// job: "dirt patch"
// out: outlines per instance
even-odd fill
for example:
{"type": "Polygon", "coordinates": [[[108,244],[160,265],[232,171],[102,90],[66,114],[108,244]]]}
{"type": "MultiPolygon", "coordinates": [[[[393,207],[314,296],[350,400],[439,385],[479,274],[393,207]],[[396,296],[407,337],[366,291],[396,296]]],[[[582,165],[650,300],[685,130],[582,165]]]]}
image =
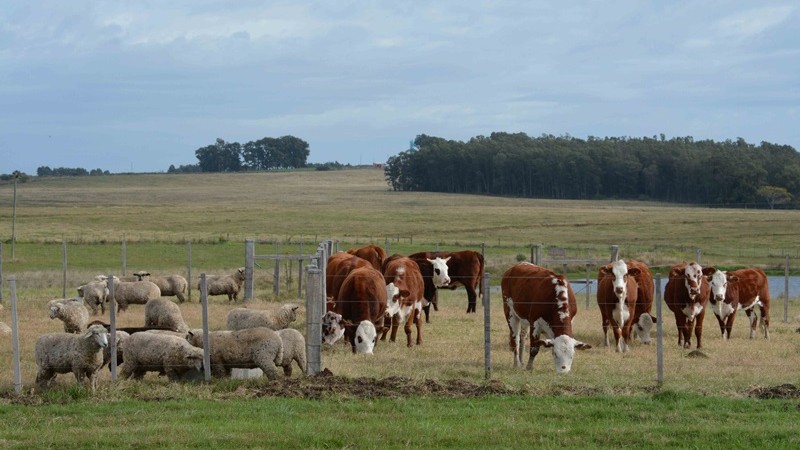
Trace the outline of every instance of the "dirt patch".
{"type": "Polygon", "coordinates": [[[749,388],[747,392],[748,396],[763,399],[795,399],[800,398],[800,390],[794,384],[783,384],[778,386],[768,387],[754,386],[749,388]]]}

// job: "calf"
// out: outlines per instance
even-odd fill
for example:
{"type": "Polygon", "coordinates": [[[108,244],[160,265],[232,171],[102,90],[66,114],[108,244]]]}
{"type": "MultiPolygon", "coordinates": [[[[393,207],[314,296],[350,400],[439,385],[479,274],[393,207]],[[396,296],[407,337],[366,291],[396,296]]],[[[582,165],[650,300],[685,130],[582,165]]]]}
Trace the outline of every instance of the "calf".
{"type": "Polygon", "coordinates": [[[524,345],[523,329],[527,327],[530,331],[530,355],[527,366],[530,371],[540,346],[552,347],[555,366],[557,373],[566,373],[570,371],[576,349],[580,350],[592,348],[588,344],[575,340],[572,336],[572,319],[577,313],[577,305],[573,290],[564,275],[558,275],[546,268],[523,262],[513,266],[504,273],[501,282],[504,312],[510,331],[510,342],[514,357],[514,367],[522,365],[521,351],[524,345]],[[539,340],[540,333],[546,333],[549,339],[539,340]]]}
{"type": "Polygon", "coordinates": [[[710,286],[711,294],[709,300],[720,327],[723,339],[729,339],[737,309],[744,309],[750,323],[750,339],[754,338],[758,319],[754,310],[756,305],[760,307],[761,323],[765,338],[769,339],[769,316],[770,296],[767,275],[759,268],[747,268],[729,272],[708,268],[706,272],[710,286]]]}
{"type": "MultiPolygon", "coordinates": [[[[395,255],[384,264],[383,274],[387,289],[387,309],[386,316],[391,322],[391,341],[395,342],[398,325],[402,322],[407,338],[407,346],[412,347],[411,330],[412,321],[416,326],[416,345],[422,345],[422,324],[421,317],[424,298],[424,282],[418,264],[410,258],[395,255]]],[[[386,337],[387,330],[383,333],[382,340],[386,337]]]]}
{"type": "Polygon", "coordinates": [[[678,335],[678,345],[683,345],[684,348],[690,348],[691,331],[694,330],[697,341],[697,349],[701,348],[703,322],[710,291],[703,272],[703,268],[696,262],[684,262],[671,268],[670,275],[665,287],[665,301],[670,310],[674,313],[678,335]]]}
{"type": "Polygon", "coordinates": [[[631,333],[634,323],[635,312],[638,296],[638,286],[634,278],[641,273],[638,268],[629,268],[623,260],[619,260],[599,268],[598,277],[597,300],[601,314],[604,339],[605,346],[610,346],[607,333],[609,325],[613,325],[612,329],[615,339],[617,352],[627,352],[628,344],[631,340],[631,333]]]}
{"type": "Polygon", "coordinates": [[[387,307],[387,290],[382,273],[370,266],[357,268],[350,272],[342,284],[335,305],[334,312],[342,317],[340,323],[344,329],[344,336],[350,344],[354,353],[363,353],[372,354],[377,338],[377,333],[384,331],[383,323],[387,307]]]}
{"type": "Polygon", "coordinates": [[[421,252],[410,255],[411,259],[422,258],[432,258],[439,257],[443,258],[447,261],[448,273],[450,281],[446,286],[441,287],[453,290],[459,286],[463,286],[467,292],[468,300],[467,313],[472,313],[476,312],[477,294],[483,290],[482,282],[484,270],[484,259],[482,254],[471,250],[465,250],[453,252],[421,252]]]}

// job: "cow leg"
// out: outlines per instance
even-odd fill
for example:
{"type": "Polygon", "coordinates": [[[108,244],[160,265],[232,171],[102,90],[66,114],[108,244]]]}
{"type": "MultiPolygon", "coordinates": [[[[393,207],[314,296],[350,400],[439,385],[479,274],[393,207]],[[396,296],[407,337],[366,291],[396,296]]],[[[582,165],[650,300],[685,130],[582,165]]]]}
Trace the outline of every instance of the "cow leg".
{"type": "Polygon", "coordinates": [[[391,334],[390,338],[391,342],[395,342],[396,340],[397,331],[399,327],[399,314],[396,314],[392,316],[391,327],[391,334]]]}
{"type": "Polygon", "coordinates": [[[754,338],[757,325],[757,317],[755,313],[752,308],[745,310],[749,322],[750,330],[750,339],[754,338]]]}
{"type": "Polygon", "coordinates": [[[609,344],[608,332],[609,322],[610,322],[607,318],[603,317],[602,320],[602,328],[604,339],[604,345],[605,347],[609,347],[610,343],[609,344]]]}
{"type": "Polygon", "coordinates": [[[727,318],[725,322],[725,327],[723,331],[723,335],[726,339],[730,339],[730,337],[732,329],[736,314],[735,315],[735,312],[730,314],[727,318]]]}
{"type": "Polygon", "coordinates": [[[476,303],[477,295],[473,287],[467,285],[465,288],[467,292],[468,298],[468,302],[467,313],[476,313],[476,303]]]}
{"type": "Polygon", "coordinates": [[[421,308],[423,309],[426,323],[430,323],[429,315],[430,313],[430,303],[429,303],[421,308]]]}
{"type": "Polygon", "coordinates": [[[415,309],[414,314],[415,318],[415,322],[417,334],[416,339],[416,345],[422,345],[422,314],[420,310],[415,309]]]}
{"type": "Polygon", "coordinates": [[[388,316],[384,315],[383,326],[383,332],[382,332],[380,340],[385,341],[388,334],[392,326],[392,318],[388,316]]]}
{"type": "Polygon", "coordinates": [[[509,320],[509,323],[511,331],[510,332],[511,346],[514,353],[514,359],[513,366],[517,367],[521,366],[521,355],[520,357],[521,349],[521,329],[522,327],[521,320],[514,315],[512,315],[509,320]]]}
{"type": "Polygon", "coordinates": [[[614,321],[612,321],[612,329],[614,336],[616,348],[617,353],[618,352],[622,352],[621,340],[622,338],[622,331],[619,325],[614,321]]]}
{"type": "Polygon", "coordinates": [[[730,338],[729,337],[729,332],[727,338],[726,337],[726,325],[729,319],[723,319],[720,315],[715,312],[715,316],[718,322],[721,332],[723,340],[724,339],[730,338]]]}
{"type": "Polygon", "coordinates": [[[701,340],[703,328],[704,319],[705,311],[705,307],[696,317],[694,324],[694,331],[697,342],[696,346],[697,350],[701,348],[701,340]]]}
{"type": "Polygon", "coordinates": [[[761,307],[760,305],[760,313],[761,317],[760,320],[764,330],[764,335],[765,339],[769,339],[769,306],[763,306],[763,302],[761,307]]]}
{"type": "Polygon", "coordinates": [[[404,331],[406,335],[407,339],[407,347],[412,347],[411,331],[412,323],[414,322],[414,318],[417,311],[413,309],[409,315],[406,319],[404,326],[404,331]]]}

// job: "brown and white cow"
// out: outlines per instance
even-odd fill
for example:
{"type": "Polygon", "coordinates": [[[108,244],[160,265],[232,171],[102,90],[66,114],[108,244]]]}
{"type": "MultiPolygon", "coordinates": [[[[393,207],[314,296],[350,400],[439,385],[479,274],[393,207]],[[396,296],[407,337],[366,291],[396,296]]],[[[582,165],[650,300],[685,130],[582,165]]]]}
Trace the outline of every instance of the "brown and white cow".
{"type": "Polygon", "coordinates": [[[628,345],[632,339],[631,332],[634,325],[635,312],[638,296],[638,285],[634,279],[640,272],[638,268],[629,268],[623,260],[617,260],[599,268],[598,275],[597,300],[601,315],[603,333],[605,346],[609,346],[608,327],[612,326],[617,352],[628,352],[628,345]]]}
{"type": "Polygon", "coordinates": [[[366,260],[375,268],[380,271],[382,268],[383,263],[387,257],[386,251],[382,247],[372,244],[370,244],[360,248],[354,248],[347,250],[348,254],[354,255],[366,260]]]}
{"type": "Polygon", "coordinates": [[[757,305],[760,309],[760,321],[765,338],[769,339],[769,318],[770,296],[767,275],[759,268],[749,268],[726,272],[709,267],[705,272],[710,284],[711,295],[709,300],[720,327],[723,339],[729,339],[737,310],[744,309],[750,323],[750,339],[754,338],[758,319],[754,310],[757,305]]]}
{"type": "MultiPolygon", "coordinates": [[[[416,327],[416,345],[422,345],[422,322],[421,318],[424,299],[424,281],[418,265],[412,258],[394,255],[384,263],[383,274],[387,287],[387,304],[386,317],[391,323],[391,341],[395,342],[398,326],[402,323],[407,337],[407,346],[412,348],[411,330],[412,322],[416,327]]],[[[381,340],[385,339],[388,330],[383,333],[381,340]]]]}
{"type": "Polygon", "coordinates": [[[371,266],[357,268],[350,272],[342,284],[334,307],[333,312],[341,316],[339,323],[344,329],[344,338],[350,343],[354,353],[363,353],[372,354],[377,340],[377,334],[384,331],[384,318],[387,306],[387,288],[382,274],[371,266]]]}
{"type": "Polygon", "coordinates": [[[634,276],[638,286],[637,293],[637,300],[634,315],[634,322],[633,329],[635,336],[639,338],[642,343],[650,345],[651,339],[650,335],[653,325],[657,322],[657,318],[651,314],[654,299],[655,289],[652,275],[647,265],[643,262],[635,260],[629,260],[627,264],[629,271],[632,269],[638,269],[639,273],[634,276]]]}
{"type": "Polygon", "coordinates": [[[665,303],[674,314],[678,333],[678,345],[683,345],[684,348],[691,348],[691,333],[693,328],[697,341],[696,345],[698,349],[702,346],[702,336],[703,322],[710,291],[708,284],[703,272],[703,268],[697,262],[684,262],[672,267],[665,288],[665,303]]]}
{"type": "Polygon", "coordinates": [[[452,252],[421,252],[410,255],[411,258],[430,258],[440,257],[447,260],[448,274],[451,282],[447,285],[441,287],[453,290],[459,286],[463,286],[467,292],[468,300],[467,313],[472,313],[476,312],[477,294],[483,290],[482,282],[484,270],[484,259],[481,253],[470,250],[452,252]]]}
{"type": "MultiPolygon", "coordinates": [[[[425,315],[425,321],[430,324],[430,308],[433,304],[434,310],[438,311],[438,301],[437,288],[446,286],[450,283],[450,279],[448,275],[447,261],[441,258],[430,259],[424,258],[411,258],[418,266],[423,279],[424,287],[424,299],[422,308],[425,315]]],[[[387,261],[392,258],[391,256],[387,261]]]]}
{"type": "Polygon", "coordinates": [[[524,261],[513,266],[504,273],[501,282],[504,313],[510,329],[510,342],[514,356],[514,367],[522,365],[521,353],[524,346],[524,328],[530,329],[530,355],[527,365],[528,370],[532,368],[533,361],[541,346],[552,347],[555,366],[557,373],[566,373],[570,371],[576,350],[588,349],[592,346],[576,340],[572,336],[572,319],[577,313],[577,304],[574,293],[567,279],[562,275],[557,274],[550,270],[524,261]],[[539,340],[540,333],[548,334],[548,339],[539,340]]]}
{"type": "Polygon", "coordinates": [[[360,257],[344,252],[339,252],[329,256],[326,269],[326,284],[327,310],[333,309],[337,297],[341,286],[349,273],[356,268],[372,266],[370,262],[360,257]]]}

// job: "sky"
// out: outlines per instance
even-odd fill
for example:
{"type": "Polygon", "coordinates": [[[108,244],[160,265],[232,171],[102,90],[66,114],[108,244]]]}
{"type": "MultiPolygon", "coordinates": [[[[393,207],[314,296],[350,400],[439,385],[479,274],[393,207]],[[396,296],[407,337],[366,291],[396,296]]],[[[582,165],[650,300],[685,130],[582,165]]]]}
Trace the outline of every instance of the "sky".
{"type": "Polygon", "coordinates": [[[756,145],[763,141],[800,148],[800,3],[794,1],[438,1],[302,1],[237,1],[191,0],[160,1],[2,0],[0,11],[0,175],[18,170],[34,175],[40,166],[107,170],[111,172],[164,172],[172,165],[196,164],[195,151],[220,139],[243,144],[266,137],[295,136],[309,142],[309,163],[373,164],[405,150],[419,133],[460,141],[495,132],[601,137],[685,136],[720,141],[741,138],[756,145]]]}

